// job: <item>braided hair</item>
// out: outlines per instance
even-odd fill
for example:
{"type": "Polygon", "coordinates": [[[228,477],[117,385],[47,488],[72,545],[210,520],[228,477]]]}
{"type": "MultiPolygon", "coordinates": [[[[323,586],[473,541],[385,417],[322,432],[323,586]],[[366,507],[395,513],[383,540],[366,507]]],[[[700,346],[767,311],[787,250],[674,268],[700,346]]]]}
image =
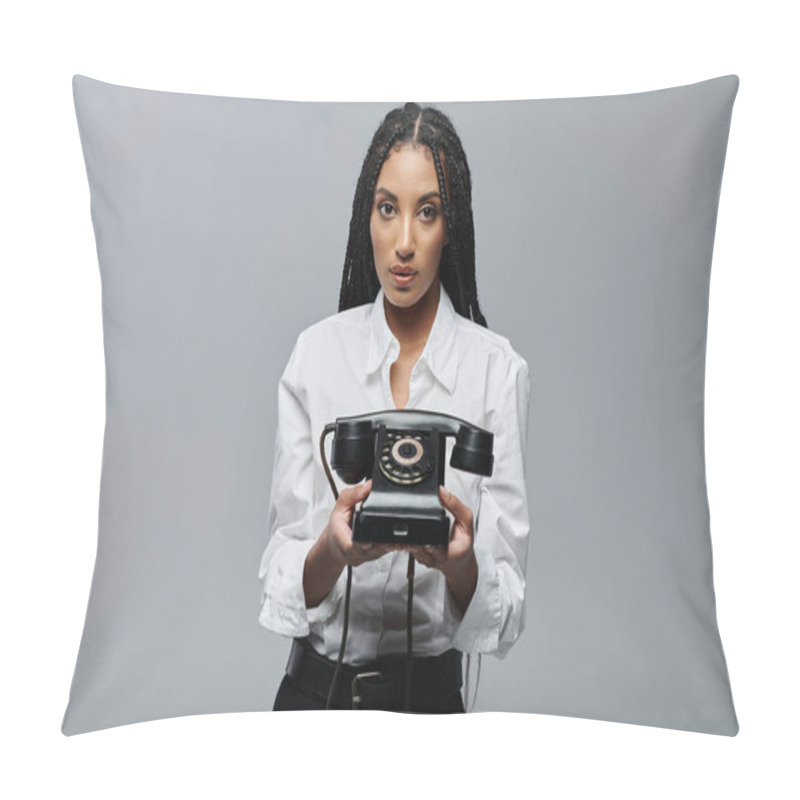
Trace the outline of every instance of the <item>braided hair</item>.
{"type": "Polygon", "coordinates": [[[374,135],[361,169],[354,198],[339,300],[339,311],[374,301],[381,286],[376,273],[370,230],[375,188],[382,166],[393,148],[398,149],[406,143],[421,144],[428,147],[433,157],[441,197],[448,242],[443,248],[439,266],[439,277],[457,312],[483,326],[488,327],[478,303],[475,269],[474,228],[471,201],[471,178],[466,156],[459,138],[449,118],[439,110],[410,102],[389,112],[374,135]]]}

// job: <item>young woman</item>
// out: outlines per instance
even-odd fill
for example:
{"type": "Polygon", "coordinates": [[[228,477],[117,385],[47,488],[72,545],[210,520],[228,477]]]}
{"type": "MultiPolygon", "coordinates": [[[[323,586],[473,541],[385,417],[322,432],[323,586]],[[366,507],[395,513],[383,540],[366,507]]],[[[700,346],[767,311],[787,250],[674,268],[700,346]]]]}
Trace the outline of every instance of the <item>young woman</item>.
{"type": "Polygon", "coordinates": [[[279,385],[278,423],[269,516],[270,539],[258,575],[265,580],[260,624],[294,640],[287,670],[275,701],[275,710],[352,707],[355,693],[369,706],[370,673],[380,673],[377,706],[401,711],[404,697],[408,555],[416,561],[412,606],[413,656],[410,710],[431,713],[462,712],[462,655],[493,653],[503,657],[524,628],[524,578],[529,528],[524,476],[529,384],[527,364],[505,338],[488,330],[477,298],[470,172],[462,145],[449,119],[436,109],[409,103],[390,112],[374,135],[356,186],[338,312],[300,333],[279,385]],[[489,478],[449,468],[439,498],[454,519],[448,547],[383,545],[353,542],[351,526],[355,507],[367,498],[372,482],[342,489],[334,502],[317,444],[322,429],[339,417],[407,407],[450,414],[494,433],[494,472],[489,478]],[[335,692],[328,697],[345,625],[346,572],[353,568],[346,643],[335,692]]]}

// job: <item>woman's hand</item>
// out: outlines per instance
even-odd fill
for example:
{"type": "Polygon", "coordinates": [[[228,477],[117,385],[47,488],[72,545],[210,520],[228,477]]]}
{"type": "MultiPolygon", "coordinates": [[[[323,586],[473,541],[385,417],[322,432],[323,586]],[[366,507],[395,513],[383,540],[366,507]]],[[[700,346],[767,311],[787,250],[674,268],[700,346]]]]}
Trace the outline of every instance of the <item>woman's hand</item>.
{"type": "Polygon", "coordinates": [[[342,490],[332,511],[328,523],[308,553],[304,566],[303,577],[303,587],[307,608],[313,608],[319,605],[332,589],[345,566],[356,566],[380,557],[389,551],[399,549],[396,545],[353,542],[351,526],[355,505],[365,499],[371,490],[372,482],[368,481],[363,484],[342,490]]]}
{"type": "Polygon", "coordinates": [[[477,585],[477,561],[474,551],[474,518],[472,510],[457,497],[440,486],[439,497],[446,508],[453,514],[454,520],[451,530],[449,542],[447,548],[428,545],[409,546],[405,548],[417,561],[425,566],[442,571],[459,608],[463,614],[468,606],[477,585]]]}
{"type": "Polygon", "coordinates": [[[474,553],[474,523],[472,510],[457,497],[440,486],[439,496],[443,504],[454,516],[448,547],[428,545],[413,545],[405,547],[419,563],[431,568],[441,569],[445,574],[457,572],[464,567],[474,553]]]}
{"type": "Polygon", "coordinates": [[[334,507],[323,535],[327,536],[327,543],[334,558],[341,564],[341,568],[347,565],[356,566],[381,557],[388,552],[399,549],[398,545],[377,543],[353,542],[352,523],[355,505],[365,500],[371,491],[372,481],[370,480],[360,485],[342,490],[334,507]]]}

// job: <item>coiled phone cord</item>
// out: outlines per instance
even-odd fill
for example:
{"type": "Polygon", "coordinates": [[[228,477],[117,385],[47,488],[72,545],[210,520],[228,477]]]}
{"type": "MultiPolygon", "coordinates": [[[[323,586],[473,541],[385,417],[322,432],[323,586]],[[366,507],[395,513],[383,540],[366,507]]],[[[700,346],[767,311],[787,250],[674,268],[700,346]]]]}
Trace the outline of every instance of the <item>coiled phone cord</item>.
{"type": "MultiPolygon", "coordinates": [[[[407,571],[408,589],[407,612],[407,631],[406,680],[404,702],[404,711],[410,711],[413,642],[412,631],[413,583],[415,559],[409,553],[407,571]]],[[[352,566],[348,564],[342,637],[336,665],[326,701],[325,710],[329,710],[341,670],[346,643],[349,621],[349,613],[352,578],[352,566]]],[[[338,501],[339,494],[329,467],[324,447],[324,442],[326,435],[335,429],[335,423],[326,425],[320,437],[319,444],[322,463],[334,497],[338,501]]]]}

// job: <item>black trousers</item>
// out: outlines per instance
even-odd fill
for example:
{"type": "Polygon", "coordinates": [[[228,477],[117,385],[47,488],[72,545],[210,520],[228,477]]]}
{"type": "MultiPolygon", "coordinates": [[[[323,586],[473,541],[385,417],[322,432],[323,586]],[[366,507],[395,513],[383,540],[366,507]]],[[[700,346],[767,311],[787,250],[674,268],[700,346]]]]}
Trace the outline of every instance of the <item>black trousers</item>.
{"type": "MultiPolygon", "coordinates": [[[[325,700],[295,685],[290,675],[285,674],[275,698],[273,711],[314,710],[325,710],[325,700]]],[[[427,705],[421,707],[419,713],[441,714],[454,713],[465,713],[461,692],[460,689],[449,696],[430,701],[427,705]]],[[[389,710],[402,711],[400,708],[390,708],[389,710]]],[[[344,708],[337,705],[337,709],[344,708]]]]}
{"type": "MultiPolygon", "coordinates": [[[[330,708],[337,710],[349,710],[353,708],[353,693],[357,692],[360,708],[403,711],[405,707],[405,659],[390,657],[357,668],[343,663],[330,708]]],[[[335,669],[335,662],[315,652],[306,639],[297,639],[293,642],[286,673],[278,690],[273,707],[274,711],[295,710],[324,710],[335,669]]],[[[453,649],[439,656],[431,657],[415,657],[412,668],[410,708],[413,713],[441,714],[446,713],[465,713],[461,693],[461,654],[453,649]]]]}

